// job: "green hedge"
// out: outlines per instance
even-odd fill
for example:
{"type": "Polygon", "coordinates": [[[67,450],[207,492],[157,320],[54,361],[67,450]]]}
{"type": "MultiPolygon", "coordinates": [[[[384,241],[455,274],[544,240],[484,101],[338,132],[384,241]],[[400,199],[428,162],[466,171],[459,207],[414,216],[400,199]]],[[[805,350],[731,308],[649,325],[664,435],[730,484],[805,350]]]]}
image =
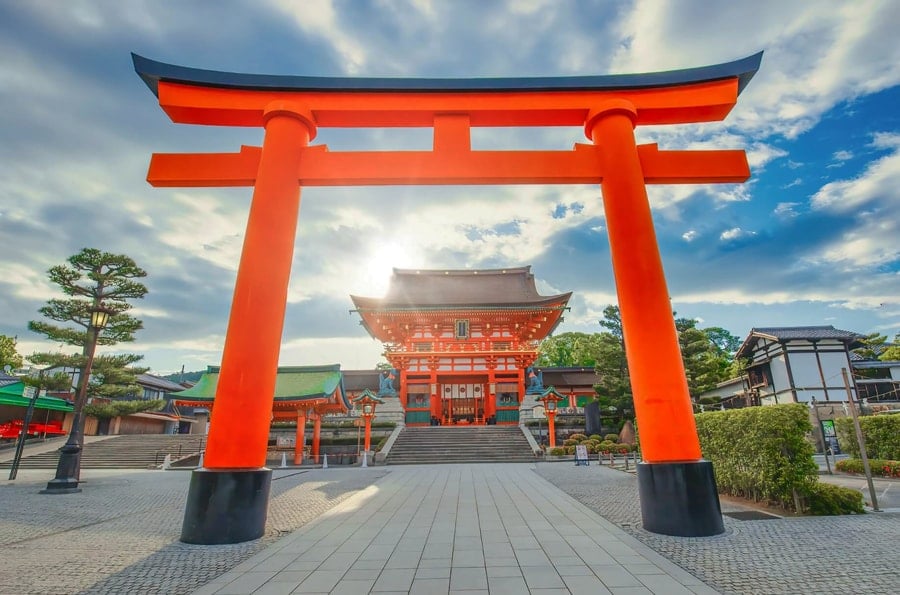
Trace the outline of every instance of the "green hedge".
{"type": "Polygon", "coordinates": [[[719,492],[731,495],[776,503],[782,506],[802,510],[804,497],[812,493],[817,482],[818,468],[813,458],[814,450],[807,438],[812,429],[808,408],[800,403],[702,413],[695,415],[703,456],[713,463],[719,492]]]}
{"type": "Polygon", "coordinates": [[[817,483],[812,488],[807,497],[808,513],[814,515],[865,514],[862,494],[856,490],[827,483],[817,483]]]}
{"type": "MultiPolygon", "coordinates": [[[[879,459],[869,459],[870,470],[873,476],[889,477],[900,478],[900,461],[879,459]]],[[[836,464],[836,469],[841,472],[859,474],[864,474],[864,467],[861,459],[840,459],[836,464]]]]}
{"type": "MultiPolygon", "coordinates": [[[[877,459],[900,460],[900,414],[884,415],[859,417],[860,426],[865,438],[867,454],[869,458],[877,459]]],[[[837,418],[835,424],[839,443],[843,451],[856,458],[860,457],[859,447],[852,418],[837,418]]]]}

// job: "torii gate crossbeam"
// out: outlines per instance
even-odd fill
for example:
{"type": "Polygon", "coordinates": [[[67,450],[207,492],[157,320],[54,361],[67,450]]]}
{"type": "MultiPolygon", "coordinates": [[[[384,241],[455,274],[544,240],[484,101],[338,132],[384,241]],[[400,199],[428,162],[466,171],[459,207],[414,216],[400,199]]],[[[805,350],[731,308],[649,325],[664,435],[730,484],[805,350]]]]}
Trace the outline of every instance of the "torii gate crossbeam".
{"type": "Polygon", "coordinates": [[[645,184],[744,182],[750,175],[744,151],[661,151],[654,145],[635,145],[634,126],[717,121],[725,118],[758,68],[762,53],[731,63],[685,70],[644,74],[548,78],[469,79],[388,79],[273,76],[207,71],[164,64],[133,55],[135,68],[174,123],[265,128],[263,147],[243,147],[238,153],[155,154],[147,178],[155,186],[254,186],[254,190],[223,355],[205,463],[192,477],[181,540],[193,543],[229,543],[258,538],[264,531],[271,471],[263,466],[302,186],[442,184],[601,184],[643,457],[638,474],[644,528],[654,532],[684,536],[713,535],[724,531],[712,466],[702,459],[645,184]],[[435,133],[432,151],[330,151],[324,146],[309,146],[319,127],[431,127],[435,133]],[[576,144],[571,151],[476,151],[471,149],[471,127],[581,126],[592,145],[576,144]]]}

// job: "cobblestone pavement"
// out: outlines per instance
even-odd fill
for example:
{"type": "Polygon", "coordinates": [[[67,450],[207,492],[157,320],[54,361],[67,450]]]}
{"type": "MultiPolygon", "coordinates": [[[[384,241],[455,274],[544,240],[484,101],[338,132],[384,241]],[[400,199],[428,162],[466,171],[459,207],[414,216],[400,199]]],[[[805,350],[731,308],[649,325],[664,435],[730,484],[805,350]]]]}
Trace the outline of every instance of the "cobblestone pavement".
{"type": "MultiPolygon", "coordinates": [[[[726,594],[895,594],[900,592],[900,567],[897,562],[897,549],[900,542],[900,512],[887,512],[848,516],[822,517],[791,517],[768,520],[740,521],[725,516],[726,533],[708,538],[680,538],[655,534],[642,530],[636,476],[600,466],[579,467],[566,463],[538,463],[536,469],[537,473],[586,506],[620,527],[654,550],[713,587],[726,594]]],[[[748,508],[722,500],[722,508],[725,513],[748,508]]]]}
{"type": "Polygon", "coordinates": [[[168,594],[189,593],[368,486],[388,472],[384,468],[338,469],[333,467],[326,470],[274,470],[266,535],[261,539],[240,544],[216,546],[195,546],[178,542],[191,473],[182,471],[114,471],[84,470],[83,493],[51,496],[37,494],[53,476],[53,471],[20,471],[17,481],[0,486],[0,545],[3,549],[3,561],[0,565],[0,593],[5,595],[93,593],[163,593],[168,594]]]}

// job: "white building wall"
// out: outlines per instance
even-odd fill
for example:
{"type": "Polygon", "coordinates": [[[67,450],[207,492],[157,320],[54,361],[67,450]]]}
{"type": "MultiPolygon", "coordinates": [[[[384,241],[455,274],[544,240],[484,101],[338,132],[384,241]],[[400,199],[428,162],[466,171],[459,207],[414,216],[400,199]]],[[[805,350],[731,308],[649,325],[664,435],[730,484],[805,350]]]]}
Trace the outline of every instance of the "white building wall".
{"type": "Polygon", "coordinates": [[[789,393],[779,394],[790,389],[790,384],[784,355],[782,354],[773,358],[770,362],[770,370],[772,375],[772,379],[774,392],[778,393],[778,403],[792,402],[792,398],[789,393]]]}

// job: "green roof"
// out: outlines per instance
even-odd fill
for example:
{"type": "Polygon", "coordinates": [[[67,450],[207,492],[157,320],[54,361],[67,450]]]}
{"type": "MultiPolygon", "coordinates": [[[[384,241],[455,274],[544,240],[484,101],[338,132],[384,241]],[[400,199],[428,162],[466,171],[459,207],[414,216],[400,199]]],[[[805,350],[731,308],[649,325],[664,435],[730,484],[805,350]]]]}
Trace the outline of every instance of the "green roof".
{"type": "MultiPolygon", "coordinates": [[[[339,364],[328,366],[308,366],[278,367],[274,400],[279,401],[310,400],[333,397],[335,393],[342,385],[342,375],[339,364]]],[[[194,386],[183,391],[168,393],[175,400],[205,401],[213,402],[219,377],[220,366],[210,366],[207,371],[194,386]]]]}
{"type": "MultiPolygon", "coordinates": [[[[27,407],[31,399],[24,397],[23,393],[25,386],[22,382],[18,382],[0,387],[0,405],[9,405],[27,407]]],[[[35,408],[48,410],[73,411],[74,407],[68,401],[56,397],[42,396],[37,399],[35,403],[35,408]]]]}

